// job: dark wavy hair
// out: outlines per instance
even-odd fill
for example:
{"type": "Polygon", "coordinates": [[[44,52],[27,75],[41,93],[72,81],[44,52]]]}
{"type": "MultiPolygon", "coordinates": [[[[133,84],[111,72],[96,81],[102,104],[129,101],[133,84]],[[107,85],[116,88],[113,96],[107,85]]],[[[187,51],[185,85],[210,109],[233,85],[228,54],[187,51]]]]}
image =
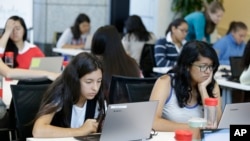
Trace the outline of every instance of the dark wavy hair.
{"type": "Polygon", "coordinates": [[[128,34],[129,34],[129,38],[131,34],[134,34],[136,38],[140,41],[147,41],[151,39],[149,38],[152,38],[150,34],[150,32],[148,32],[143,23],[141,19],[138,15],[133,15],[129,16],[125,23],[125,27],[128,34]]]}
{"type": "MultiPolygon", "coordinates": [[[[187,103],[188,99],[190,98],[192,89],[191,82],[191,76],[189,70],[189,69],[195,61],[199,60],[199,56],[206,57],[212,60],[214,69],[213,71],[213,75],[214,75],[218,68],[219,64],[218,58],[216,52],[213,48],[212,45],[202,41],[191,41],[189,42],[188,42],[184,45],[179,57],[178,58],[176,66],[170,72],[174,74],[172,79],[171,81],[171,85],[174,89],[176,93],[178,104],[180,107],[184,107],[187,103]]],[[[212,81],[207,87],[207,89],[209,97],[214,97],[213,93],[212,93],[215,83],[214,77],[213,79],[212,77],[212,81]]],[[[199,104],[202,104],[201,98],[199,94],[197,100],[199,104]]]]}
{"type": "Polygon", "coordinates": [[[104,82],[104,88],[106,97],[108,97],[109,89],[109,87],[112,75],[118,75],[136,77],[140,77],[140,70],[138,64],[126,53],[122,44],[121,41],[119,34],[117,30],[114,26],[108,25],[107,26],[103,26],[97,29],[98,30],[94,33],[91,45],[91,52],[96,55],[101,57],[103,59],[104,69],[104,74],[103,78],[104,82]]]}
{"type": "MultiPolygon", "coordinates": [[[[14,54],[14,62],[13,66],[14,68],[18,67],[18,63],[16,59],[18,55],[18,48],[14,42],[9,38],[7,42],[3,57],[2,58],[3,62],[5,57],[5,52],[13,52],[14,54]]],[[[15,21],[19,21],[21,25],[24,30],[23,41],[27,40],[27,28],[23,18],[15,15],[13,16],[12,16],[8,19],[11,19],[15,21]]],[[[5,30],[4,28],[3,35],[5,31],[5,30]]]]}
{"type": "Polygon", "coordinates": [[[186,23],[187,24],[186,20],[183,18],[178,18],[174,20],[173,20],[169,25],[166,31],[165,30],[165,34],[166,36],[169,32],[173,32],[171,31],[172,29],[172,27],[178,28],[182,23],[186,23]]]}
{"type": "Polygon", "coordinates": [[[82,13],[80,14],[79,14],[75,20],[74,24],[71,28],[71,30],[73,34],[73,38],[75,39],[79,39],[81,35],[81,30],[80,32],[79,25],[83,22],[85,22],[90,23],[90,19],[86,14],[82,13]]]}
{"type": "MultiPolygon", "coordinates": [[[[36,118],[37,118],[43,115],[52,113],[58,111],[56,110],[61,110],[63,114],[62,117],[64,124],[70,126],[70,124],[67,117],[71,116],[70,112],[73,104],[76,104],[79,100],[81,93],[81,88],[80,79],[87,74],[88,74],[99,69],[103,72],[103,69],[101,61],[96,57],[93,55],[89,53],[81,53],[76,56],[71,61],[67,66],[61,75],[61,76],[56,79],[49,87],[44,95],[43,99],[41,103],[40,109],[38,113],[36,118]]],[[[102,86],[101,86],[99,91],[95,98],[92,100],[98,101],[99,106],[99,111],[105,111],[104,102],[104,96],[102,92],[102,86]]]]}

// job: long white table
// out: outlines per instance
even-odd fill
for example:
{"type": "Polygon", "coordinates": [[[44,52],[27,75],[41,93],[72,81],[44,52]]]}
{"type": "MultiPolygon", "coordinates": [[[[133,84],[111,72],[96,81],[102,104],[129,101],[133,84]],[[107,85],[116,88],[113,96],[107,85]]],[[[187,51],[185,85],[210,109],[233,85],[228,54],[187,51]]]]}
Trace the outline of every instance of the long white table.
{"type": "MultiPolygon", "coordinates": [[[[175,141],[174,134],[175,136],[174,132],[157,132],[159,133],[155,136],[153,136],[153,138],[149,140],[146,141],[175,141]]],[[[25,141],[78,141],[78,140],[72,137],[68,137],[66,138],[27,138],[27,140],[25,141]]]]}
{"type": "Polygon", "coordinates": [[[57,48],[53,48],[53,52],[58,53],[60,53],[64,55],[75,56],[80,53],[83,52],[90,52],[90,50],[78,49],[69,49],[57,48]]]}

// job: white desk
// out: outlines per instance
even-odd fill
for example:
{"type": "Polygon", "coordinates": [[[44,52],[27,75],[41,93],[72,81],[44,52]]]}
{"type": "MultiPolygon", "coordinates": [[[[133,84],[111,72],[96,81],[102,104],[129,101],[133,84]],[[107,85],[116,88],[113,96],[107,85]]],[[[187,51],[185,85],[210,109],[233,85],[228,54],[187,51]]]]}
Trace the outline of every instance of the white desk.
{"type": "Polygon", "coordinates": [[[6,105],[8,109],[9,108],[12,97],[12,94],[10,86],[11,85],[17,84],[17,82],[19,81],[15,80],[6,81],[4,77],[2,83],[3,81],[3,88],[2,86],[3,90],[3,101],[6,105]]]}
{"type": "MultiPolygon", "coordinates": [[[[153,136],[153,138],[149,140],[146,141],[175,141],[174,136],[175,135],[174,132],[157,132],[159,133],[155,136],[153,136]]],[[[79,140],[72,138],[74,137],[70,137],[66,138],[27,138],[27,140],[25,141],[77,141],[79,140]]]]}
{"type": "Polygon", "coordinates": [[[82,52],[90,52],[90,50],[76,49],[69,49],[57,48],[53,48],[53,52],[60,53],[64,55],[75,56],[78,54],[82,52]]]}

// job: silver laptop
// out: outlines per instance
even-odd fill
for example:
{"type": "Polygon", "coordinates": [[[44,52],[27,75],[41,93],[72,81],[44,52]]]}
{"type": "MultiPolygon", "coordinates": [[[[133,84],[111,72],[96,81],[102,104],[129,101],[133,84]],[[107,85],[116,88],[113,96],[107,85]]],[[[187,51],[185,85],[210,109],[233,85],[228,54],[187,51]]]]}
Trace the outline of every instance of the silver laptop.
{"type": "Polygon", "coordinates": [[[229,129],[202,129],[201,132],[201,141],[229,141],[230,131],[229,129]]]}
{"type": "Polygon", "coordinates": [[[218,129],[229,128],[231,127],[229,126],[234,124],[241,125],[249,125],[250,123],[249,116],[250,118],[250,102],[246,102],[248,103],[238,103],[228,104],[226,105],[224,110],[220,121],[218,127],[218,129]]]}
{"type": "Polygon", "coordinates": [[[29,69],[34,70],[44,70],[52,72],[60,73],[62,68],[63,57],[61,56],[56,56],[54,57],[33,57],[31,61],[29,69]]]}
{"type": "Polygon", "coordinates": [[[144,140],[143,141],[150,137],[150,135],[156,110],[158,103],[158,101],[148,101],[144,102],[127,103],[119,104],[110,104],[108,107],[101,134],[94,134],[86,136],[74,137],[78,140],[83,141],[119,141],[140,140],[144,140]]]}

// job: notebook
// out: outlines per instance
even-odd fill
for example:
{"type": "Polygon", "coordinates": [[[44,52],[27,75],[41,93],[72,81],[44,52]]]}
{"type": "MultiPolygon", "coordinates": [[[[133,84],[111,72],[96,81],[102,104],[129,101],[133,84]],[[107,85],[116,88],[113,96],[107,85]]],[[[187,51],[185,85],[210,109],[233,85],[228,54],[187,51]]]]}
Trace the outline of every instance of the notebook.
{"type": "Polygon", "coordinates": [[[242,63],[242,57],[238,56],[232,56],[228,59],[230,60],[231,76],[228,77],[229,82],[230,81],[239,82],[239,78],[244,69],[242,63]]]}
{"type": "Polygon", "coordinates": [[[230,131],[229,129],[202,129],[201,132],[201,141],[229,141],[230,131]]]}
{"type": "Polygon", "coordinates": [[[74,137],[77,139],[83,141],[119,141],[140,140],[145,140],[150,137],[150,135],[156,110],[158,103],[158,101],[146,101],[144,102],[127,103],[119,104],[110,104],[108,107],[101,134],[97,134],[81,137],[74,137]]]}
{"type": "Polygon", "coordinates": [[[33,57],[31,61],[29,69],[34,70],[44,70],[52,72],[60,73],[62,68],[63,57],[61,56],[57,56],[55,57],[33,57]]]}
{"type": "Polygon", "coordinates": [[[249,125],[250,123],[249,116],[250,118],[250,102],[245,102],[247,103],[240,103],[226,104],[225,108],[222,114],[222,116],[218,125],[218,129],[226,128],[230,128],[230,124],[245,125],[249,125]]]}

